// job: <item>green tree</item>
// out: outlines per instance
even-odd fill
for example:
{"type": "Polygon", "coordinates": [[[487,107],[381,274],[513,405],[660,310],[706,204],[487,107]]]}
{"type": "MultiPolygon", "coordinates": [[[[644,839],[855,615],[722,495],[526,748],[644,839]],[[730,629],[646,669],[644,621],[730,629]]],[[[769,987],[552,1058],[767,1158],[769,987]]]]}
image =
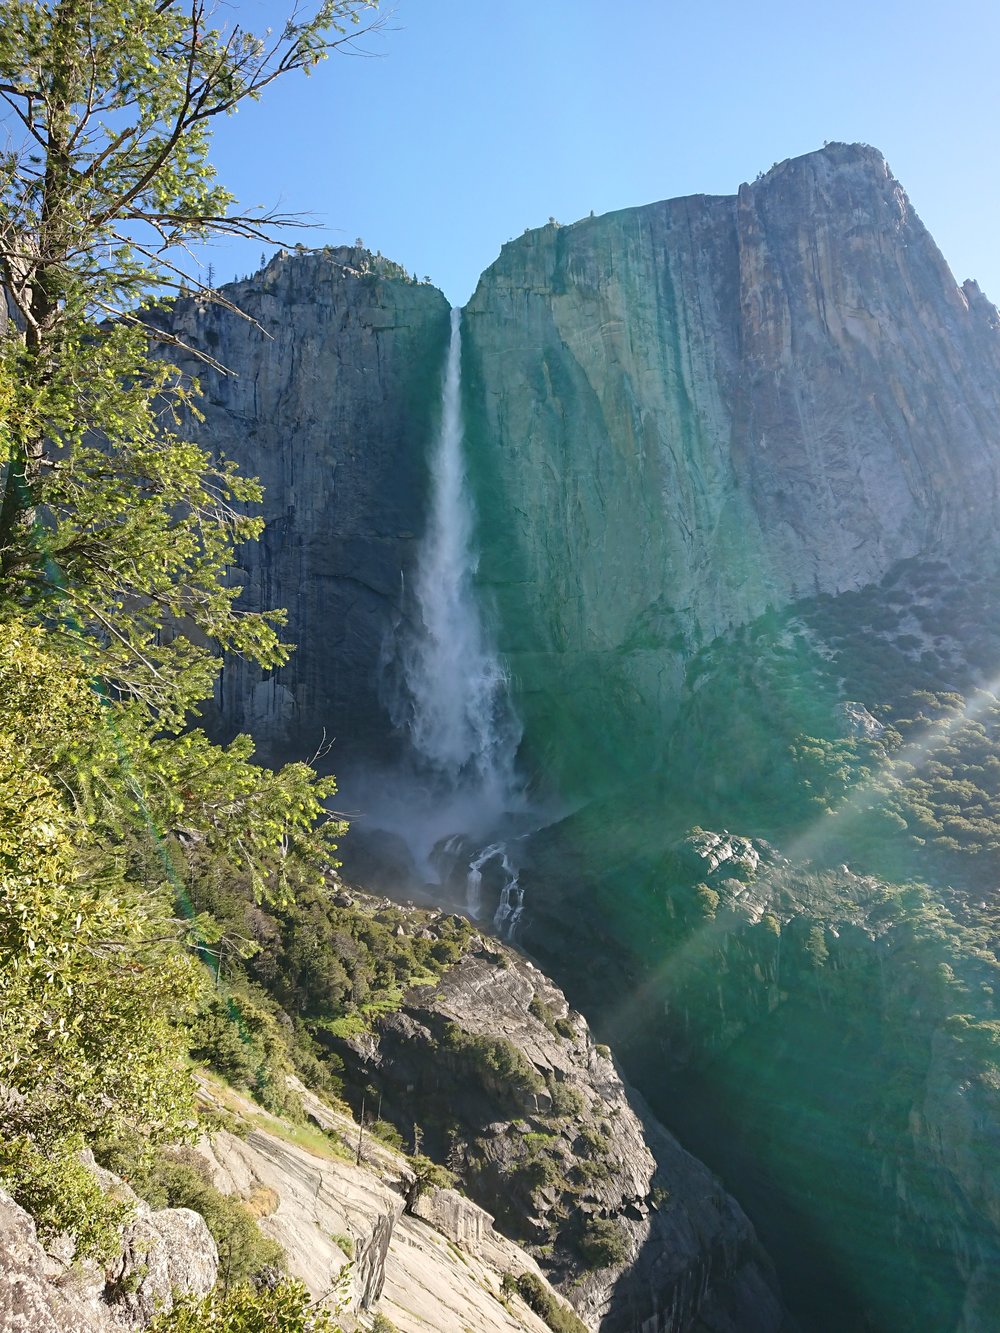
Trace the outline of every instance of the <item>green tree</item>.
{"type": "Polygon", "coordinates": [[[171,721],[210,689],[213,665],[205,640],[275,666],[286,656],[272,630],[279,617],[235,612],[237,591],[224,576],[235,544],[260,532],[245,508],[259,499],[259,488],[168,429],[172,414],[191,406],[194,391],[165,360],[148,357],[149,338],[177,343],[157,322],[153,305],[186,277],[182,264],[189,247],[216,235],[267,237],[282,217],[238,210],[207,160],[211,124],[289,72],[312,69],[330,49],[351,40],[376,0],[323,0],[310,16],[296,10],[276,38],[215,25],[204,0],[111,0],[96,6],[84,0],[3,0],[0,4],[0,88],[8,146],[0,154],[0,275],[16,318],[7,322],[2,350],[13,395],[3,428],[7,453],[0,476],[0,593],[23,606],[58,597],[65,621],[113,688],[136,695],[171,721]]]}
{"type": "Polygon", "coordinates": [[[80,667],[53,654],[41,629],[0,624],[0,1134],[0,1181],[35,1214],[42,1231],[71,1231],[85,1251],[102,1252],[110,1243],[109,1223],[117,1218],[76,1158],[86,1138],[139,1128],[152,1141],[182,1134],[193,1117],[193,1086],[183,1062],[184,1046],[179,1027],[193,1009],[201,978],[192,958],[181,950],[169,899],[128,877],[123,859],[80,818],[71,794],[78,775],[92,764],[113,762],[101,704],[80,667]]]}
{"type": "Polygon", "coordinates": [[[193,1123],[192,1086],[184,1067],[187,1028],[205,985],[188,943],[204,946],[203,922],[180,919],[188,845],[218,874],[242,874],[256,896],[280,901],[330,868],[338,825],[323,808],[334,787],[300,763],[273,773],[254,764],[248,737],[219,748],[190,726],[191,711],[210,693],[219,651],[234,650],[274,666],[288,654],[275,635],[281,616],[243,614],[227,573],[237,544],[258,534],[258,486],[176,433],[178,413],[196,413],[196,391],[149,344],[174,341],[159,324],[157,307],[185,278],[178,256],[212,235],[265,236],[276,217],[239,212],[207,160],[210,125],[286,73],[310,68],[363,27],[375,0],[323,0],[311,15],[297,11],[274,39],[215,24],[205,3],[167,0],[0,0],[0,279],[4,292],[0,347],[0,1177],[50,1229],[69,1228],[95,1254],[107,1245],[112,1219],[76,1156],[86,1141],[138,1133],[150,1141],[175,1138],[193,1123]]]}
{"type": "Polygon", "coordinates": [[[249,1285],[236,1287],[223,1294],[215,1292],[204,1298],[187,1297],[180,1300],[170,1313],[157,1316],[149,1326],[149,1333],[270,1333],[277,1329],[284,1333],[338,1333],[332,1317],[322,1306],[312,1301],[305,1287],[298,1281],[283,1281],[271,1290],[259,1290],[249,1285]]]}

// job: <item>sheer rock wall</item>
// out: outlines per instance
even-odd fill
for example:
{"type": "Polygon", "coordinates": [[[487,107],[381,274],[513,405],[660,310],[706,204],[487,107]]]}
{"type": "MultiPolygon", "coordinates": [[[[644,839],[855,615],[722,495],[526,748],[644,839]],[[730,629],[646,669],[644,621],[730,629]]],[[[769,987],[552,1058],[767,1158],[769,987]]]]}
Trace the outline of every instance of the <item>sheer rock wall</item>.
{"type": "Polygon", "coordinates": [[[279,255],[253,278],[226,286],[224,296],[251,319],[193,297],[177,301],[167,320],[170,332],[214,358],[232,373],[222,375],[169,347],[164,354],[202,381],[204,421],[188,423],[191,436],[263,481],[265,530],[261,541],[245,546],[233,578],[246,587],[241,605],[254,609],[287,608],[289,621],[282,636],[299,647],[286,667],[266,674],[236,661],[227,662],[217,700],[223,732],[250,730],[266,754],[310,756],[325,740],[373,750],[386,743],[384,717],[378,701],[378,662],[423,523],[426,449],[438,407],[440,370],[449,333],[449,306],[437,289],[408,280],[398,267],[354,246],[279,255]]]}
{"type": "Polygon", "coordinates": [[[878,580],[895,560],[922,552],[966,553],[991,540],[1000,516],[1000,330],[995,309],[971,282],[960,288],[879,152],[864,146],[832,145],[777,166],[733,197],[692,196],[533,231],[508,244],[483,278],[465,313],[467,406],[483,522],[481,576],[498,602],[502,648],[510,655],[539,767],[580,787],[599,765],[643,767],[658,758],[657,726],[671,715],[684,664],[702,644],[765,610],[820,591],[834,593],[878,580]]]}

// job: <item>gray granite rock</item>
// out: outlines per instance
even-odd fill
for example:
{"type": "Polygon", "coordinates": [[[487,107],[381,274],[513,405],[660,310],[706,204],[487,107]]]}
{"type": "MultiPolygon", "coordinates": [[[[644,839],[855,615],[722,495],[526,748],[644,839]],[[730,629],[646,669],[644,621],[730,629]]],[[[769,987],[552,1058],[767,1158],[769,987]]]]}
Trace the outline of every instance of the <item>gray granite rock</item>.
{"type": "Polygon", "coordinates": [[[106,1293],[113,1325],[127,1329],[142,1328],[159,1312],[170,1310],[179,1295],[205,1296],[214,1288],[219,1266],[217,1248],[201,1215],[187,1208],[175,1208],[152,1211],[140,1208],[138,1215],[125,1227],[122,1255],[108,1267],[106,1293]]]}
{"type": "Polygon", "coordinates": [[[232,577],[246,588],[241,605],[253,609],[288,608],[288,625],[282,636],[299,646],[287,667],[266,675],[235,660],[227,663],[216,698],[224,733],[249,729],[267,754],[310,756],[325,740],[338,742],[337,758],[348,743],[374,750],[385,744],[387,727],[379,702],[376,670],[423,524],[426,450],[438,406],[441,367],[449,331],[449,305],[437,289],[408,281],[399,269],[354,246],[319,251],[281,253],[252,279],[226,286],[225,296],[252,318],[244,320],[220,306],[191,298],[178,300],[169,319],[170,332],[209,354],[232,372],[223,376],[170,348],[169,357],[202,381],[204,421],[187,426],[192,436],[263,481],[265,529],[261,542],[245,547],[232,577]]]}
{"type": "Polygon", "coordinates": [[[879,579],[896,560],[924,552],[983,556],[1000,520],[1000,330],[996,311],[973,283],[960,287],[879,152],[864,146],[834,145],[778,166],[731,197],[694,196],[533,231],[508,244],[483,278],[464,315],[467,413],[483,545],[480,573],[500,608],[501,642],[520,688],[528,741],[541,768],[578,788],[626,761],[635,770],[656,762],[686,661],[714,636],[801,596],[852,589],[879,579]]]}
{"type": "MultiPolygon", "coordinates": [[[[681,1333],[708,1319],[709,1310],[728,1311],[746,1333],[779,1330],[783,1314],[772,1271],[747,1218],[718,1182],[660,1126],[639,1097],[624,1085],[608,1049],[595,1044],[584,1019],[569,1008],[563,995],[533,964],[493,941],[483,940],[433,986],[409,992],[400,1011],[378,1022],[376,1037],[345,1042],[344,1054],[353,1079],[379,1089],[382,1111],[406,1131],[419,1121],[422,1149],[449,1163],[472,1198],[495,1214],[498,1226],[525,1245],[586,1322],[606,1333],[681,1333]],[[622,1257],[604,1265],[587,1260],[585,1237],[590,1220],[610,1225],[621,1241],[622,1257]]],[[[448,1192],[417,1208],[447,1234],[467,1239],[470,1225],[448,1192]]]]}
{"type": "MultiPolygon", "coordinates": [[[[289,1141],[289,1126],[253,1108],[254,1119],[273,1128],[257,1128],[244,1140],[223,1131],[198,1146],[219,1189],[247,1198],[266,1190],[274,1206],[260,1221],[263,1231],[284,1246],[290,1273],[303,1280],[316,1300],[328,1300],[338,1311],[336,1323],[348,1333],[368,1327],[378,1312],[404,1333],[545,1333],[546,1324],[521,1301],[502,1290],[503,1275],[529,1272],[543,1281],[540,1269],[530,1256],[492,1229],[492,1218],[472,1202],[448,1190],[427,1192],[413,1212],[405,1211],[415,1178],[407,1160],[368,1133],[360,1141],[360,1162],[348,1160],[342,1146],[338,1154],[289,1141]]],[[[358,1145],[358,1125],[292,1079],[312,1123],[324,1129],[335,1143],[358,1145]]],[[[230,1091],[228,1106],[240,1101],[230,1091]]]]}
{"type": "Polygon", "coordinates": [[[152,1210],[112,1173],[93,1168],[102,1186],[130,1199],[135,1208],[123,1231],[121,1252],[104,1268],[92,1261],[74,1262],[72,1247],[57,1243],[44,1250],[37,1240],[34,1222],[7,1194],[0,1190],[0,1333],[109,1333],[113,1330],[139,1330],[159,1311],[169,1312],[178,1294],[206,1295],[215,1284],[218,1266],[217,1250],[202,1216],[187,1209],[152,1210]]]}
{"type": "Polygon", "coordinates": [[[0,1191],[0,1329],[5,1333],[106,1333],[111,1326],[105,1309],[93,1299],[90,1290],[84,1293],[60,1289],[57,1279],[61,1274],[61,1266],[52,1261],[38,1242],[34,1222],[4,1191],[0,1191]]]}

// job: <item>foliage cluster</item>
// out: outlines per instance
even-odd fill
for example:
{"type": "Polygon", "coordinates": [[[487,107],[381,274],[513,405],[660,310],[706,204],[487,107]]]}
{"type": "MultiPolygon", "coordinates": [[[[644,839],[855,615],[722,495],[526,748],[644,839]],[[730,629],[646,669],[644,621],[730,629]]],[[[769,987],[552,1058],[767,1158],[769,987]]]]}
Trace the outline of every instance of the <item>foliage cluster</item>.
{"type": "Polygon", "coordinates": [[[270,1271],[284,1269],[284,1252],[279,1244],[265,1236],[258,1227],[251,1202],[232,1195],[225,1195],[212,1185],[209,1170],[203,1157],[193,1149],[175,1146],[151,1149],[146,1141],[134,1135],[129,1139],[99,1140],[93,1146],[99,1163],[124,1178],[132,1189],[153,1208],[188,1208],[200,1213],[206,1222],[219,1252],[219,1284],[223,1290],[258,1280],[270,1271]]]}
{"type": "Polygon", "coordinates": [[[516,1292],[534,1313],[538,1315],[554,1333],[583,1333],[586,1327],[572,1310],[558,1301],[537,1276],[529,1271],[516,1275],[504,1274],[503,1289],[508,1292],[516,1292]]]}
{"type": "Polygon", "coordinates": [[[423,1195],[434,1189],[452,1188],[456,1181],[455,1175],[447,1169],[423,1154],[415,1153],[409,1159],[409,1163],[415,1174],[415,1182],[408,1200],[410,1207],[423,1195]]]}
{"type": "Polygon", "coordinates": [[[24,1134],[12,1137],[5,1134],[0,1140],[0,1179],[19,1204],[34,1217],[39,1235],[44,1241],[65,1233],[74,1237],[77,1257],[109,1260],[121,1246],[121,1227],[133,1213],[128,1203],[102,1190],[95,1177],[80,1158],[85,1142],[82,1135],[66,1135],[43,1148],[34,1138],[24,1134]]]}
{"type": "MultiPolygon", "coordinates": [[[[946,1270],[957,1187],[964,1191],[967,1243],[986,1243],[992,1232],[980,1179],[983,1160],[956,1185],[929,1139],[924,1117],[941,1114],[944,1089],[962,1089],[981,1126],[999,1123],[1000,1062],[995,1039],[1000,933],[996,904],[1000,723],[995,678],[1000,655],[1000,626],[991,615],[1000,580],[963,578],[925,562],[900,569],[880,587],[806,601],[707,648],[692,667],[691,692],[672,743],[670,769],[652,792],[634,793],[572,831],[586,861],[621,867],[620,845],[608,852],[606,828],[629,847],[629,878],[609,871],[590,904],[641,968],[644,998],[668,1015],[662,1035],[677,1063],[696,1061],[728,1112],[711,1146],[733,1133],[750,1144],[790,1207],[802,1209],[837,1240],[837,1259],[853,1273],[879,1273],[864,1289],[871,1307],[946,1326],[962,1282],[946,1270]],[[731,862],[695,868],[675,853],[674,843],[694,823],[774,840],[788,861],[761,843],[763,861],[754,883],[737,885],[731,862]],[[841,706],[859,700],[885,729],[854,736],[841,706]],[[918,1274],[897,1240],[911,1226],[912,1246],[942,1256],[918,1274]],[[880,1182],[879,1167],[889,1161],[899,1192],[890,1199],[880,1182]],[[837,1177],[837,1190],[816,1197],[815,1180],[837,1177]],[[849,1237],[863,1216],[869,1229],[856,1245],[849,1237]],[[774,1106],[783,1107],[782,1134],[774,1135],[774,1106]]],[[[634,1039],[633,1059],[641,1062],[648,1007],[636,1015],[623,1008],[619,1035],[634,1039]]]]}
{"type": "Polygon", "coordinates": [[[373,1320],[372,1329],[372,1333],[399,1333],[396,1325],[386,1316],[381,1312],[376,1312],[373,1320]]]}
{"type": "Polygon", "coordinates": [[[575,1040],[576,1034],[571,1021],[565,1016],[557,1016],[553,1010],[542,998],[539,994],[535,993],[529,1005],[529,1013],[540,1021],[552,1035],[561,1037],[569,1041],[575,1040]]]}
{"type": "Polygon", "coordinates": [[[260,901],[247,874],[235,874],[213,856],[195,848],[188,888],[198,914],[210,916],[217,939],[214,949],[215,966],[225,986],[203,1005],[192,1029],[192,1052],[237,1086],[247,1089],[270,1110],[294,1113],[284,1076],[294,1068],[310,1085],[335,1096],[341,1091],[338,1039],[361,1031],[398,1006],[407,987],[434,982],[462,953],[472,928],[458,917],[419,915],[356,893],[347,895],[335,881],[300,875],[282,900],[260,901]]]}
{"type": "Polygon", "coordinates": [[[524,1054],[507,1039],[473,1034],[464,1031],[456,1023],[447,1023],[442,1038],[442,1049],[459,1054],[469,1062],[480,1078],[509,1096],[516,1109],[527,1099],[533,1102],[534,1097],[545,1090],[544,1080],[524,1054]]]}
{"type": "Polygon", "coordinates": [[[689,668],[691,691],[671,743],[670,770],[660,797],[710,827],[743,827],[786,844],[808,830],[811,855],[819,848],[829,864],[849,859],[893,880],[929,876],[979,896],[993,887],[990,862],[1000,844],[1000,708],[991,679],[1000,660],[1000,629],[981,613],[1000,592],[1000,577],[957,578],[938,562],[903,562],[881,585],[833,597],[821,595],[781,613],[771,612],[703,650],[689,668]],[[844,699],[861,701],[885,729],[876,736],[851,735],[842,710],[844,699]],[[693,779],[701,795],[696,811],[689,798],[693,779]]]}
{"type": "MultiPolygon", "coordinates": [[[[232,1002],[222,966],[258,947],[252,931],[238,937],[191,900],[208,880],[237,884],[246,903],[287,913],[297,892],[319,916],[341,826],[326,810],[335,786],[301,763],[274,772],[254,764],[249,738],[215,746],[194,723],[226,651],[276,668],[291,650],[277,639],[282,613],[248,613],[237,606],[236,547],[260,533],[259,486],[179,433],[178,420],[197,420],[197,387],[150,350],[150,340],[171,343],[154,308],[182,282],[187,247],[214,235],[265,236],[266,216],[239,213],[207,160],[210,126],[281,76],[314,67],[373,7],[371,0],[322,0],[313,14],[297,8],[276,35],[256,36],[232,21],[220,27],[205,4],[3,0],[0,15],[0,279],[5,297],[0,329],[0,1089],[0,1181],[36,1214],[44,1232],[67,1230],[82,1253],[107,1254],[122,1210],[97,1190],[77,1156],[84,1144],[183,1140],[196,1123],[187,1052],[207,1048],[248,1084],[269,1064],[268,1087],[282,1086],[287,1043],[278,1003],[249,991],[232,1002]]],[[[173,1163],[146,1185],[203,1210],[232,1254],[231,1270],[261,1258],[252,1229],[182,1163],[173,1163]]],[[[250,1328],[282,1307],[289,1329],[326,1327],[289,1286],[276,1293],[235,1295],[225,1313],[210,1299],[183,1327],[250,1328]]],[[[229,305],[225,295],[202,288],[205,299],[229,305]]]]}
{"type": "Polygon", "coordinates": [[[170,1313],[157,1316],[148,1327],[150,1333],[273,1333],[274,1329],[286,1333],[337,1333],[338,1327],[329,1313],[313,1301],[303,1284],[295,1280],[285,1280],[272,1287],[244,1284],[225,1291],[216,1290],[203,1298],[185,1297],[176,1302],[170,1313]]]}
{"type": "Polygon", "coordinates": [[[580,1244],[581,1253],[592,1268],[599,1269],[623,1264],[628,1257],[628,1244],[621,1226],[612,1219],[593,1216],[585,1224],[580,1244]]]}
{"type": "Polygon", "coordinates": [[[44,629],[15,619],[0,623],[0,1056],[2,1162],[0,1177],[14,1196],[36,1210],[44,1231],[61,1230],[59,1200],[64,1199],[66,1228],[76,1232],[84,1249],[106,1250],[105,1211],[74,1163],[84,1137],[117,1134],[140,1123],[152,1138],[178,1137],[192,1119],[192,1098],[177,1026],[193,1011],[199,980],[195,963],[180,945],[185,931],[174,921],[171,899],[148,882],[130,848],[127,834],[110,845],[96,832],[87,789],[95,769],[111,784],[121,768],[102,702],[87,683],[82,668],[57,656],[44,629]]]}

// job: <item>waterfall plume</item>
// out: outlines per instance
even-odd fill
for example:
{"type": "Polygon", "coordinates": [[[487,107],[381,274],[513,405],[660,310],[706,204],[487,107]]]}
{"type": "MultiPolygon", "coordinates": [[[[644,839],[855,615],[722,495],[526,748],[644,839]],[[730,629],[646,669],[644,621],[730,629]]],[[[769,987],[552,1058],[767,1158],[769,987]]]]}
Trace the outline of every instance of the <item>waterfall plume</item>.
{"type": "Polygon", "coordinates": [[[420,549],[413,588],[415,615],[402,655],[408,734],[417,761],[446,785],[478,797],[499,816],[517,790],[513,762],[521,731],[509,701],[507,672],[488,634],[474,581],[479,559],[474,540],[475,513],[464,468],[461,393],[461,310],[451,311],[451,334],[443,383],[441,425],[431,461],[432,486],[427,527],[420,549]]]}
{"type": "Polygon", "coordinates": [[[503,837],[528,809],[515,761],[522,728],[510,701],[508,673],[494,642],[475,578],[479,562],[475,538],[476,513],[466,474],[461,386],[461,311],[455,308],[442,384],[440,425],[429,459],[430,483],[427,520],[410,585],[404,592],[405,614],[395,628],[388,655],[392,666],[391,715],[408,745],[403,770],[382,783],[381,799],[368,805],[379,824],[403,836],[418,865],[444,882],[465,878],[465,908],[474,919],[484,913],[482,868],[492,861],[503,878],[495,924],[508,935],[520,914],[521,894],[503,837]]]}

